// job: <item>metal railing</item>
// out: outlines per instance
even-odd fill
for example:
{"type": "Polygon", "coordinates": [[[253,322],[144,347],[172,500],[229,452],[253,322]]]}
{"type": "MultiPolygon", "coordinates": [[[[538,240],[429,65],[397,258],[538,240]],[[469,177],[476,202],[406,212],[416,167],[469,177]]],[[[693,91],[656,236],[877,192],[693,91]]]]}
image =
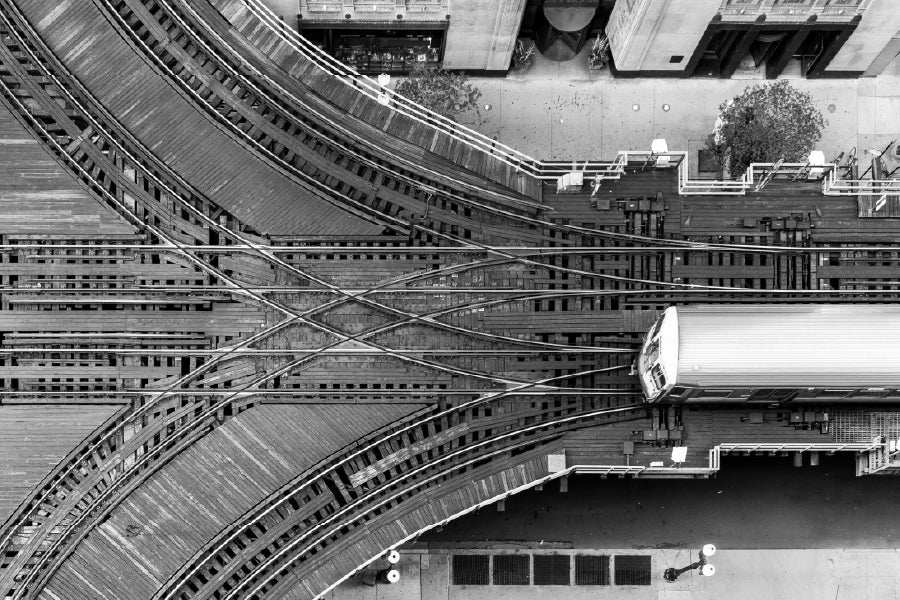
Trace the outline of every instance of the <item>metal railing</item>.
{"type": "MultiPolygon", "coordinates": [[[[439,527],[468,514],[519,493],[572,474],[584,474],[630,476],[708,477],[721,470],[721,454],[736,451],[759,452],[776,452],[780,451],[801,452],[811,452],[816,451],[829,452],[852,451],[857,453],[887,450],[887,443],[876,439],[868,443],[732,443],[720,444],[710,449],[708,456],[708,467],[670,467],[627,465],[573,465],[537,478],[517,487],[508,489],[501,493],[472,505],[439,521],[427,525],[410,533],[367,561],[358,565],[356,569],[335,582],[317,597],[320,597],[374,562],[389,551],[398,548],[408,541],[416,538],[434,528],[439,527]]],[[[900,463],[888,461],[886,452],[886,458],[876,470],[868,470],[869,474],[885,469],[899,467],[900,463]]]]}
{"type": "Polygon", "coordinates": [[[871,0],[856,0],[856,4],[836,3],[826,0],[796,0],[789,3],[783,3],[774,5],[770,2],[759,2],[754,4],[744,3],[729,5],[725,3],[718,11],[724,18],[735,17],[753,17],[763,14],[781,18],[788,17],[805,20],[810,16],[827,17],[831,20],[841,18],[849,20],[857,15],[865,12],[871,0]]]}
{"type": "MultiPolygon", "coordinates": [[[[628,167],[654,166],[657,159],[664,158],[677,170],[679,195],[745,195],[749,189],[754,189],[767,177],[771,179],[774,163],[753,163],[739,179],[728,180],[691,179],[687,151],[655,153],[649,150],[628,150],[619,152],[614,160],[561,161],[545,161],[536,159],[505,144],[458,123],[382,86],[376,81],[337,60],[282,21],[260,0],[242,0],[245,6],[286,43],[322,70],[353,89],[413,120],[442,132],[453,139],[492,156],[523,174],[542,180],[554,180],[567,173],[579,171],[597,178],[601,181],[620,179],[628,167]]],[[[823,171],[822,192],[829,196],[850,195],[854,196],[900,192],[900,179],[879,180],[843,179],[838,177],[839,166],[835,162],[812,167],[823,171]]],[[[780,163],[778,171],[781,175],[796,173],[811,166],[804,163],[780,163]]],[[[863,11],[868,0],[863,0],[856,10],[863,11]]]]}

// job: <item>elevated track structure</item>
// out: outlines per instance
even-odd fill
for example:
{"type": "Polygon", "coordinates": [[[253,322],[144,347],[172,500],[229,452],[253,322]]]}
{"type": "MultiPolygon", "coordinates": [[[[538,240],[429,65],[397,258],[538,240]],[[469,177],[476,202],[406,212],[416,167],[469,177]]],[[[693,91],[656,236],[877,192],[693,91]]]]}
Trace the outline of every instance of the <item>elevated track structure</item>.
{"type": "MultiPolygon", "coordinates": [[[[58,462],[29,473],[33,489],[13,505],[0,505],[0,598],[317,598],[385,550],[478,506],[574,471],[554,469],[548,457],[580,452],[605,459],[603,444],[574,447],[589,435],[663,423],[672,432],[683,415],[646,409],[631,367],[642,333],[671,302],[897,302],[899,288],[897,226],[862,212],[856,197],[893,190],[891,180],[860,183],[840,164],[829,165],[824,181],[798,181],[758,164],[739,182],[698,183],[687,180],[687,156],[672,153],[674,168],[649,168],[646,152],[624,152],[608,163],[538,162],[393,95],[388,107],[377,101],[383,89],[325,56],[276,21],[254,0],[88,0],[55,5],[35,0],[0,0],[0,139],[12,154],[0,177],[13,217],[0,224],[0,411],[29,408],[37,422],[81,407],[89,417],[58,443],[58,462]],[[550,182],[573,168],[601,178],[602,195],[557,192],[550,182]]],[[[882,470],[892,457],[872,440],[823,440],[790,429],[757,448],[782,447],[798,434],[802,448],[882,453],[870,471],[882,470]]],[[[635,475],[647,467],[600,465],[582,470],[635,475]]],[[[718,468],[716,453],[684,476],[708,476],[718,468]]]]}

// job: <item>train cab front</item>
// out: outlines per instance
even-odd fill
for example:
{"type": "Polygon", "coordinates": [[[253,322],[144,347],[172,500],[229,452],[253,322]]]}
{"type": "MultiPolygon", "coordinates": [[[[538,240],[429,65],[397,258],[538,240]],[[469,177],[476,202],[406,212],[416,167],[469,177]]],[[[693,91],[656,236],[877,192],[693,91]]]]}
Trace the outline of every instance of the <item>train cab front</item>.
{"type": "Polygon", "coordinates": [[[646,401],[653,402],[661,400],[674,386],[677,372],[678,352],[678,316],[676,307],[668,307],[647,333],[637,361],[637,370],[646,401]]]}

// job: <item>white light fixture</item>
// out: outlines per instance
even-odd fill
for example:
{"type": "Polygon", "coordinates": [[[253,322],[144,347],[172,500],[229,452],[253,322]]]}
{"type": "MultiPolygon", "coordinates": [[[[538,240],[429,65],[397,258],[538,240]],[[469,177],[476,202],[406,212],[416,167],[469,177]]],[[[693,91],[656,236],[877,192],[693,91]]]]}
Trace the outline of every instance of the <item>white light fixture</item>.
{"type": "Polygon", "coordinates": [[[640,105],[636,103],[632,105],[632,110],[635,111],[639,111],[640,109],[640,105]]]}
{"type": "Polygon", "coordinates": [[[667,103],[662,105],[662,110],[666,112],[668,112],[670,109],[671,108],[669,104],[668,105],[667,103]]]}
{"type": "Polygon", "coordinates": [[[715,567],[707,562],[708,558],[716,553],[716,547],[712,544],[705,544],[699,553],[698,561],[679,569],[672,567],[667,568],[663,574],[665,581],[670,582],[676,581],[681,574],[694,569],[699,569],[701,575],[707,577],[713,576],[716,571],[715,567]]]}

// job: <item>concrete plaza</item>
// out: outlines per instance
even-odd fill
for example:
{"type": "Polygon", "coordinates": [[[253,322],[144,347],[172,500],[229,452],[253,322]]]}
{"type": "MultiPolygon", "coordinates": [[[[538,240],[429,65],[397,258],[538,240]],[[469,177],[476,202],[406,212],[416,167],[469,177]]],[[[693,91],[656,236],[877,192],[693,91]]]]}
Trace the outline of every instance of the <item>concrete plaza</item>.
{"type": "MultiPolygon", "coordinates": [[[[647,150],[653,138],[665,138],[671,150],[695,151],[703,146],[706,136],[713,128],[721,103],[739,94],[749,85],[765,82],[761,71],[746,67],[733,79],[693,78],[614,78],[608,70],[593,72],[588,70],[585,52],[564,63],[553,62],[539,56],[533,66],[524,73],[511,72],[507,78],[471,78],[482,93],[480,115],[468,114],[460,118],[461,122],[537,159],[612,159],[618,150],[647,150]]],[[[856,146],[860,160],[864,160],[863,150],[871,147],[882,148],[891,140],[900,137],[900,61],[885,74],[875,78],[843,79],[805,79],[794,73],[799,66],[790,64],[784,75],[797,88],[810,94],[828,122],[819,145],[829,159],[856,146]]]]}
{"type": "MultiPolygon", "coordinates": [[[[696,560],[696,549],[656,550],[640,552],[651,556],[652,574],[650,586],[582,586],[450,585],[450,550],[411,550],[402,552],[398,569],[402,576],[397,584],[378,584],[369,588],[358,575],[327,595],[330,600],[663,600],[894,600],[900,598],[900,550],[819,549],[815,550],[721,550],[709,561],[716,566],[716,575],[707,578],[694,571],[685,572],[674,582],[666,582],[661,574],[669,566],[683,567],[696,560]]],[[[608,554],[624,553],[637,554],[633,551],[609,550],[608,554]]]]}

